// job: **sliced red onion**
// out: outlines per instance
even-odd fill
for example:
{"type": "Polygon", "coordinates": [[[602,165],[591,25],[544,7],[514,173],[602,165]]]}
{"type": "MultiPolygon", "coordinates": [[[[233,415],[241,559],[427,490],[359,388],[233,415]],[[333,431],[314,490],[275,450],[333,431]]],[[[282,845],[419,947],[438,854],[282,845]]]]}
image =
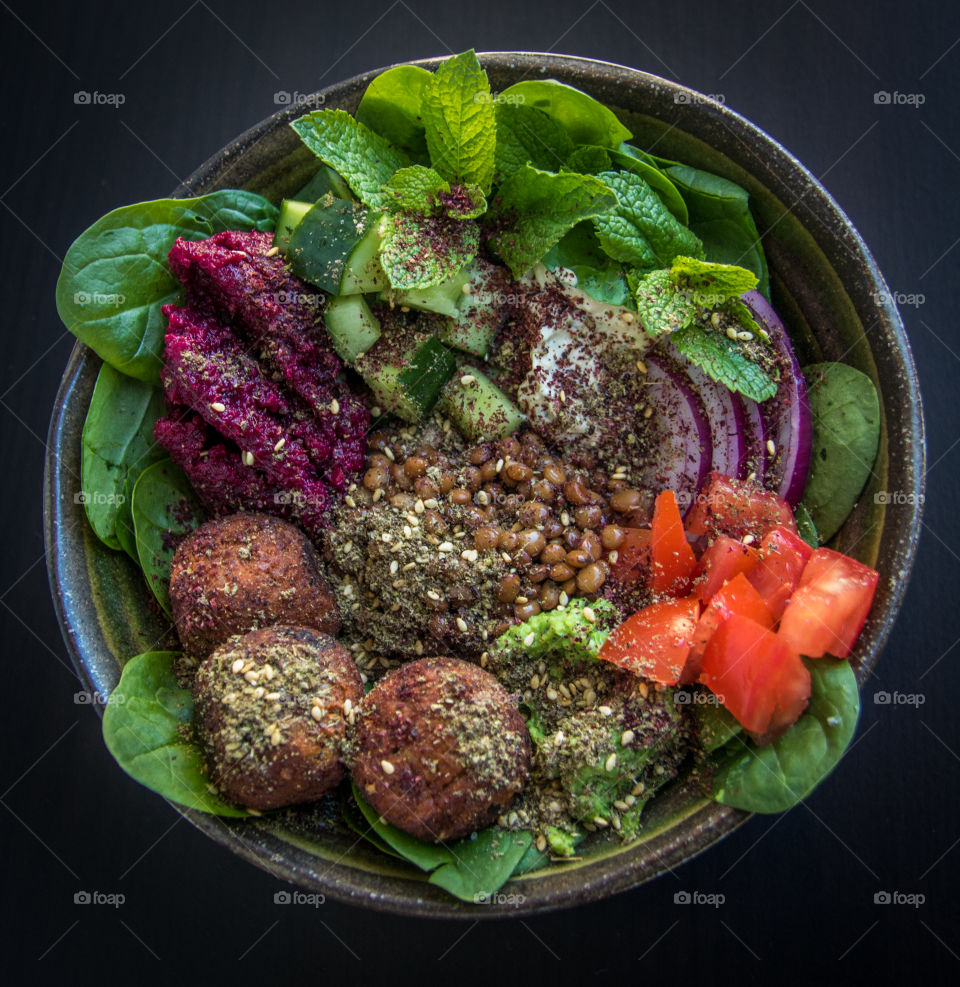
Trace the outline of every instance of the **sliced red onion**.
{"type": "Polygon", "coordinates": [[[812,449],[812,419],[805,381],[788,335],[782,321],[764,297],[757,290],[744,294],[743,299],[766,331],[777,354],[781,370],[781,379],[776,395],[759,405],[767,435],[765,444],[770,457],[766,468],[765,483],[793,506],[799,502],[806,486],[812,449]],[[771,453],[770,442],[774,445],[771,453]]]}
{"type": "Polygon", "coordinates": [[[766,428],[760,406],[755,402],[738,394],[732,394],[735,403],[740,408],[744,424],[744,432],[745,456],[738,479],[747,479],[752,473],[758,482],[763,483],[766,476],[768,458],[766,445],[767,437],[766,428]]]}
{"type": "Polygon", "coordinates": [[[712,467],[712,439],[710,425],[701,399],[683,370],[661,354],[650,354],[646,359],[649,406],[654,410],[647,422],[650,453],[640,478],[643,485],[655,490],[671,489],[675,492],[681,511],[686,514],[712,467]]]}

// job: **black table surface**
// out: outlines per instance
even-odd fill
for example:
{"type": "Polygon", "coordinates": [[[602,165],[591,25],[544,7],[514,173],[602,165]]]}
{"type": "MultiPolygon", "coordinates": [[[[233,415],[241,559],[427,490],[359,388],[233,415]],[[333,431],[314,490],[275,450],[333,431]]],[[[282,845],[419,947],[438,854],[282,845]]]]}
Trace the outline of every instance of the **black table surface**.
{"type": "Polygon", "coordinates": [[[884,983],[917,971],[941,983],[960,969],[958,779],[957,629],[953,623],[960,543],[956,511],[960,434],[956,384],[960,374],[958,185],[960,181],[960,6],[929,0],[837,4],[818,0],[637,4],[616,0],[453,4],[422,0],[354,0],[349,4],[175,0],[169,4],[8,2],[0,2],[5,149],[0,161],[3,303],[0,424],[6,463],[0,614],[7,713],[1,718],[0,799],[3,964],[13,983],[104,975],[148,982],[178,978],[275,982],[285,975],[372,979],[423,965],[419,977],[472,982],[501,975],[530,982],[673,975],[799,981],[869,975],[884,983]],[[330,902],[318,908],[274,905],[278,882],[208,841],[158,798],[128,780],[107,755],[94,711],[73,701],[78,688],[50,603],[41,532],[41,473],[50,408],[72,343],[55,314],[54,284],[66,246],[90,222],[118,204],[161,196],[226,142],[276,109],[275,92],[305,92],[372,67],[467,49],[565,52],[639,67],[717,95],[778,139],[822,179],[869,243],[901,305],[920,373],[929,435],[929,487],[921,546],[904,605],[865,698],[857,742],[838,769],[808,801],[783,816],[758,817],[675,873],[607,901],[543,916],[478,924],[393,917],[330,902]],[[120,907],[73,902],[83,890],[125,896],[120,907]],[[677,904],[682,891],[723,896],[722,904],[677,904]],[[76,103],[80,91],[123,95],[124,103],[76,103]],[[877,703],[879,691],[917,697],[913,703],[877,703]],[[874,97],[880,91],[902,94],[883,104],[874,97]]]}

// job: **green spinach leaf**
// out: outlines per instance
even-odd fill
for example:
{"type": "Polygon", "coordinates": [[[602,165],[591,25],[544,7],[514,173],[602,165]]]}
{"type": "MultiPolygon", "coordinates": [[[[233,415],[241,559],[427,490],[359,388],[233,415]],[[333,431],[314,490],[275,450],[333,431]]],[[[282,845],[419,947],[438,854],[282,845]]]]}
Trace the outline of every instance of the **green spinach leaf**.
{"type": "Polygon", "coordinates": [[[185,474],[169,460],[161,460],[143,471],[133,489],[131,508],[139,562],[147,581],[164,611],[171,615],[169,595],[170,566],[178,538],[197,527],[204,519],[204,512],[185,474]]]}
{"type": "Polygon", "coordinates": [[[590,222],[584,221],[577,224],[541,258],[544,265],[551,269],[562,267],[573,271],[577,278],[577,287],[596,299],[608,304],[635,307],[634,299],[628,285],[623,265],[609,258],[602,249],[590,222]]]}
{"type": "Polygon", "coordinates": [[[616,149],[621,142],[629,139],[632,135],[611,110],[587,94],[575,88],[551,79],[521,81],[504,90],[498,98],[541,110],[561,124],[575,144],[593,144],[616,149]]]}
{"type": "Polygon", "coordinates": [[[820,545],[820,538],[817,528],[809,511],[805,504],[801,501],[796,506],[794,510],[795,519],[800,537],[809,545],[816,550],[820,545]]]}
{"type": "Polygon", "coordinates": [[[498,184],[527,163],[540,170],[558,172],[575,147],[564,127],[553,118],[541,110],[521,103],[506,103],[498,101],[495,105],[496,135],[495,162],[495,179],[498,184]]]}
{"type": "Polygon", "coordinates": [[[815,660],[803,659],[811,674],[811,699],[807,710],[787,732],[768,746],[758,747],[751,742],[736,740],[730,745],[742,744],[742,753],[721,766],[714,780],[714,799],[724,804],[754,812],[773,813],[785,811],[806,798],[840,761],[854,734],[859,713],[859,694],[855,675],[849,661],[823,657],[815,660]]]}
{"type": "Polygon", "coordinates": [[[119,527],[126,503],[128,479],[165,456],[165,451],[153,440],[153,424],[164,411],[163,393],[152,385],[127,376],[104,364],[99,372],[82,432],[81,482],[83,503],[88,520],[95,534],[112,549],[123,548],[119,527]]]}
{"type": "Polygon", "coordinates": [[[421,111],[424,94],[432,79],[432,73],[421,67],[412,65],[398,65],[380,74],[367,86],[356,113],[357,120],[406,153],[416,163],[425,163],[429,160],[421,111]]]}
{"type": "Polygon", "coordinates": [[[803,499],[823,542],[830,540],[853,509],[866,483],[871,476],[879,445],[880,429],[880,407],[876,389],[869,377],[852,367],[839,363],[821,363],[804,368],[813,420],[813,446],[809,478],[803,499]]]}
{"type": "Polygon", "coordinates": [[[155,200],[121,207],[102,217],[78,237],[67,251],[55,291],[58,313],[67,329],[118,371],[149,383],[158,383],[166,321],[160,306],[177,300],[182,287],[167,265],[167,255],[177,237],[198,241],[225,230],[273,231],[278,210],[262,196],[241,190],[224,190],[196,198],[155,200]]]}
{"type": "Polygon", "coordinates": [[[174,672],[174,664],[179,656],[177,652],[148,652],[130,659],[124,667],[120,681],[111,694],[105,710],[102,725],[105,744],[122,769],[139,783],[170,800],[190,808],[222,816],[246,817],[246,811],[223,800],[213,791],[200,746],[193,738],[194,705],[190,691],[181,687],[174,672]]]}

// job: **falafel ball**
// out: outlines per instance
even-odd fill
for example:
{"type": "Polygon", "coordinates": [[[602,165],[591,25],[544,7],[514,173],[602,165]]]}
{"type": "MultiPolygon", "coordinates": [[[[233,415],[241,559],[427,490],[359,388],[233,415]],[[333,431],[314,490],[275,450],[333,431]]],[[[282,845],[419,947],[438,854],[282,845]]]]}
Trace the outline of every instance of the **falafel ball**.
{"type": "Polygon", "coordinates": [[[523,789],[529,773],[531,746],[526,724],[511,697],[494,676],[474,664],[447,657],[432,657],[406,663],[380,680],[360,704],[354,736],[351,741],[353,780],[366,800],[387,821],[424,841],[437,842],[458,839],[493,823],[523,789]]]}
{"type": "Polygon", "coordinates": [[[241,513],[208,521],[184,539],[177,548],[172,561],[169,592],[174,620],[184,650],[201,659],[235,635],[275,624],[296,624],[335,636],[341,627],[339,611],[312,544],[298,529],[283,520],[263,514],[241,513]]]}
{"type": "Polygon", "coordinates": [[[337,786],[346,773],[341,759],[348,721],[364,693],[361,676],[349,653],[330,636],[305,627],[277,625],[232,638],[200,664],[193,685],[199,735],[213,780],[226,799],[248,808],[266,810],[315,800],[337,786]]]}

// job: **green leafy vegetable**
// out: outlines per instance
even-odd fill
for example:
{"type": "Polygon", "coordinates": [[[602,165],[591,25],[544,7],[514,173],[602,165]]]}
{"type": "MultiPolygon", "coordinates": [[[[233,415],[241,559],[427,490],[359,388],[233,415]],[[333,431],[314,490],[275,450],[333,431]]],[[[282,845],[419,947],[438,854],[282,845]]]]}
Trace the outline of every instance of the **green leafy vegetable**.
{"type": "Polygon", "coordinates": [[[635,303],[627,282],[623,265],[609,258],[603,250],[589,220],[577,224],[554,245],[542,258],[544,265],[551,269],[562,267],[573,271],[577,278],[577,287],[596,299],[609,304],[633,307],[635,303]]]}
{"type": "Polygon", "coordinates": [[[803,659],[811,674],[811,699],[807,710],[793,727],[768,746],[760,747],[742,740],[732,742],[742,744],[742,753],[721,765],[714,783],[714,799],[721,803],[754,812],[775,813],[785,811],[805,799],[839,762],[853,737],[859,712],[859,695],[855,675],[849,662],[824,657],[816,660],[803,659]]]}
{"type": "Polygon", "coordinates": [[[343,110],[314,110],[289,124],[309,149],[327,165],[339,173],[362,202],[372,208],[380,210],[387,208],[391,201],[383,188],[395,172],[411,164],[406,155],[384,138],[343,110]]]}
{"type": "Polygon", "coordinates": [[[247,812],[222,800],[212,789],[199,745],[192,737],[194,714],[193,698],[189,690],[181,687],[174,672],[175,663],[179,656],[177,652],[148,652],[130,659],[124,667],[120,681],[110,696],[103,716],[103,735],[106,746],[123,770],[141,784],[168,799],[186,807],[222,816],[245,817],[247,812]]]}
{"type": "Polygon", "coordinates": [[[829,541],[853,509],[866,483],[872,475],[880,439],[880,407],[876,389],[869,377],[849,365],[838,363],[822,363],[804,367],[813,421],[813,443],[810,472],[803,499],[822,541],[829,541]]]}
{"type": "Polygon", "coordinates": [[[356,119],[398,148],[406,152],[412,160],[425,163],[429,158],[421,113],[424,92],[431,82],[433,74],[421,67],[413,65],[400,65],[386,70],[371,81],[365,91],[356,113],[356,119]]]}
{"type": "Polygon", "coordinates": [[[354,800],[368,826],[368,831],[403,859],[429,874],[428,882],[439,886],[464,901],[483,904],[509,879],[530,848],[532,840],[530,832],[511,832],[492,827],[481,831],[470,837],[448,844],[431,844],[420,841],[383,820],[353,786],[354,800]]]}
{"type": "Polygon", "coordinates": [[[133,489],[131,508],[140,566],[159,603],[167,614],[171,614],[169,595],[170,566],[178,538],[197,527],[204,519],[203,510],[185,474],[169,460],[161,460],[143,471],[133,489]]]}
{"type": "Polygon", "coordinates": [[[685,201],[674,184],[662,171],[649,161],[642,152],[628,144],[621,144],[618,149],[609,151],[612,162],[622,169],[636,174],[650,185],[681,224],[688,225],[689,215],[685,201]]]}
{"type": "Polygon", "coordinates": [[[732,714],[722,705],[701,703],[691,704],[697,722],[700,747],[706,753],[717,751],[742,732],[742,727],[732,714]]]}
{"type": "Polygon", "coordinates": [[[443,203],[444,212],[449,217],[463,220],[476,218],[487,211],[487,199],[479,186],[474,184],[466,184],[464,185],[454,185],[451,189],[450,195],[444,198],[443,203]]]}
{"type": "Polygon", "coordinates": [[[81,482],[83,502],[88,520],[96,535],[113,550],[123,548],[118,532],[118,521],[125,503],[127,480],[167,454],[153,440],[153,424],[164,412],[163,392],[149,384],[123,375],[105,363],[99,373],[85,421],[82,436],[81,482]]]}
{"type": "Polygon", "coordinates": [[[401,213],[391,217],[383,226],[380,250],[380,260],[392,287],[399,290],[430,287],[448,280],[475,257],[479,246],[479,229],[475,221],[441,218],[425,221],[422,217],[401,213]]]}
{"type": "Polygon", "coordinates": [[[632,282],[634,294],[640,319],[646,332],[654,338],[683,329],[693,324],[701,315],[701,309],[687,292],[677,290],[669,269],[662,269],[651,272],[632,282]]]}
{"type": "Polygon", "coordinates": [[[417,165],[399,169],[385,184],[384,189],[392,198],[392,208],[431,215],[436,210],[439,194],[450,192],[450,184],[434,169],[417,165]]]}
{"type": "Polygon", "coordinates": [[[225,230],[273,231],[277,218],[277,209],[261,196],[241,190],[224,190],[196,198],[155,200],[124,206],[105,215],[80,235],[68,249],[55,291],[58,313],[67,329],[118,371],[149,383],[158,383],[166,321],[161,306],[178,300],[182,287],[167,265],[167,256],[177,237],[195,241],[225,230]]]}
{"type": "Polygon", "coordinates": [[[631,172],[611,172],[602,172],[598,177],[617,195],[619,203],[616,208],[593,220],[601,244],[611,257],[647,269],[669,266],[677,255],[702,256],[701,245],[694,235],[664,206],[660,198],[644,180],[631,172]]]}
{"type": "Polygon", "coordinates": [[[490,190],[494,171],[496,135],[495,111],[487,77],[472,49],[448,59],[439,66],[424,92],[421,110],[430,160],[434,169],[451,182],[477,184],[485,193],[490,190]]]}
{"type": "Polygon", "coordinates": [[[740,296],[757,287],[757,278],[751,271],[737,266],[710,262],[691,257],[676,257],[671,268],[671,279],[678,286],[692,289],[709,299],[705,302],[695,298],[698,303],[713,307],[740,296]]]}
{"type": "Polygon", "coordinates": [[[794,510],[794,514],[799,534],[804,541],[814,549],[818,548],[820,544],[820,539],[817,528],[806,505],[801,501],[796,506],[794,510]]]}
{"type": "Polygon", "coordinates": [[[515,276],[519,276],[540,260],[547,251],[580,220],[602,215],[617,206],[617,197],[599,178],[567,172],[557,173],[538,170],[527,164],[515,171],[502,185],[496,198],[496,215],[503,227],[497,230],[491,240],[491,246],[511,269],[515,276]]]}
{"type": "Polygon", "coordinates": [[[520,103],[524,106],[541,110],[561,124],[575,144],[595,144],[604,147],[615,148],[632,135],[611,110],[584,92],[555,80],[548,79],[521,81],[504,90],[499,98],[520,103]]]}
{"type": "Polygon", "coordinates": [[[688,360],[701,368],[714,380],[758,403],[773,397],[777,389],[776,383],[761,367],[746,356],[737,342],[730,339],[721,331],[707,331],[695,325],[689,325],[673,334],[673,340],[680,353],[688,360]]]}
{"type": "Polygon", "coordinates": [[[595,175],[611,169],[613,164],[610,154],[607,149],[594,145],[580,145],[569,155],[564,165],[564,170],[595,175]]]}
{"type": "Polygon", "coordinates": [[[541,110],[524,104],[497,102],[495,106],[496,134],[495,165],[496,182],[501,182],[515,171],[527,164],[545,171],[559,171],[574,148],[573,143],[563,126],[541,110]]]}

